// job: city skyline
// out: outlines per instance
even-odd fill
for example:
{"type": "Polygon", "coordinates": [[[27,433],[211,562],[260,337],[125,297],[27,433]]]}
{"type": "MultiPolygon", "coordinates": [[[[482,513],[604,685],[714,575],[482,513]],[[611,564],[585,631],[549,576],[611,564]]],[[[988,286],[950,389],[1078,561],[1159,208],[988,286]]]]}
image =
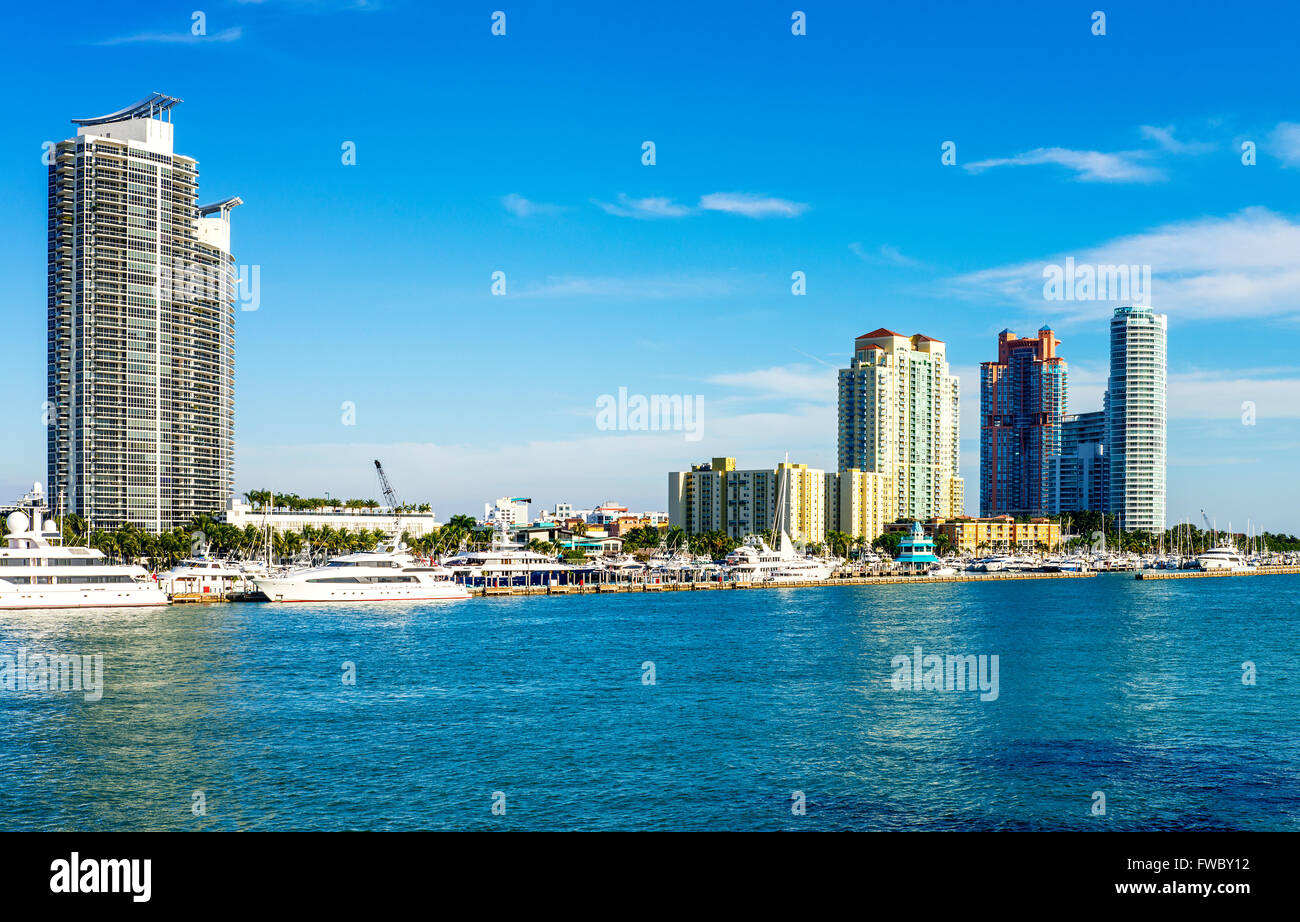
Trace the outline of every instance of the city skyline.
{"type": "MultiPolygon", "coordinates": [[[[617,499],[637,509],[663,507],[662,473],[720,454],[763,465],[786,454],[817,469],[835,470],[836,370],[847,364],[847,338],[881,327],[939,337],[961,385],[961,461],[966,513],[978,513],[978,368],[996,331],[1051,327],[1070,345],[1070,414],[1099,410],[1109,371],[1107,318],[1120,301],[1074,283],[1046,293],[1051,267],[1139,266],[1132,282],[1170,322],[1168,524],[1200,516],[1294,532],[1300,507],[1281,487],[1300,443],[1300,386],[1293,353],[1300,289],[1290,270],[1300,233],[1300,117],[1277,92],[1245,93],[1230,62],[1157,55],[1159,72],[1143,62],[1143,48],[1208,47],[1203,25],[1130,9],[1112,14],[1106,37],[1090,35],[1086,13],[1025,7],[994,17],[954,6],[923,29],[893,11],[809,12],[807,36],[791,36],[788,10],[733,8],[693,30],[591,5],[558,13],[511,10],[509,35],[494,39],[485,13],[407,9],[400,36],[388,12],[237,4],[208,9],[207,35],[193,36],[188,13],[113,13],[74,2],[70,14],[19,9],[18,28],[50,37],[41,47],[16,47],[0,69],[12,83],[50,54],[77,53],[104,76],[92,87],[57,84],[46,94],[15,100],[0,143],[0,259],[13,357],[4,367],[2,491],[16,496],[45,474],[44,143],[61,141],[70,115],[114,110],[156,90],[179,95],[180,148],[204,162],[203,188],[242,194],[237,260],[260,269],[259,305],[236,313],[236,492],[267,487],[311,494],[377,495],[370,458],[383,458],[402,494],[454,515],[501,494],[536,496],[539,506],[617,499]],[[701,440],[687,443],[680,432],[603,431],[595,425],[598,398],[626,388],[633,394],[703,395],[701,440]],[[673,51],[643,75],[620,75],[628,47],[673,51]],[[1062,99],[1124,98],[1127,105],[1084,119],[1062,99]],[[1051,74],[1052,90],[1006,83],[1026,66],[1051,74]],[[1028,49],[1015,68],[990,63],[990,48],[1028,49]],[[918,47],[933,55],[933,68],[898,67],[918,47]],[[756,94],[790,118],[754,119],[756,94]],[[402,156],[418,148],[428,165],[404,176],[402,156]],[[148,84],[112,65],[128,53],[148,84]],[[330,60],[356,60],[364,76],[339,73],[330,60]],[[281,85],[290,106],[264,96],[269,83],[281,85]],[[1242,165],[1244,142],[1257,144],[1257,165],[1242,165]],[[1168,102],[1175,83],[1197,108],[1168,102]],[[507,294],[490,294],[496,271],[506,274],[507,294]],[[656,164],[643,166],[643,142],[655,142],[656,164]],[[267,54],[284,47],[314,47],[319,54],[267,54]],[[946,141],[956,145],[956,165],[941,163],[946,141]]],[[[1284,86],[1284,54],[1261,53],[1297,14],[1245,12],[1214,29],[1218,48],[1253,42],[1252,86],[1284,86]]]]}

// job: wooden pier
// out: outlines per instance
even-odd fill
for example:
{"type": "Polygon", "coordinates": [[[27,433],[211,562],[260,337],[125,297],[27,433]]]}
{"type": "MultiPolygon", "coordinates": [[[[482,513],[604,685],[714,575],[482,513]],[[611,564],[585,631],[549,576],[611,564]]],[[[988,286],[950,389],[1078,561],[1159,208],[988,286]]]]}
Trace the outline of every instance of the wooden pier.
{"type": "Polygon", "coordinates": [[[266,597],[262,593],[255,591],[248,592],[242,591],[197,593],[174,593],[169,597],[171,604],[194,604],[232,602],[245,602],[266,601],[266,597]]]}

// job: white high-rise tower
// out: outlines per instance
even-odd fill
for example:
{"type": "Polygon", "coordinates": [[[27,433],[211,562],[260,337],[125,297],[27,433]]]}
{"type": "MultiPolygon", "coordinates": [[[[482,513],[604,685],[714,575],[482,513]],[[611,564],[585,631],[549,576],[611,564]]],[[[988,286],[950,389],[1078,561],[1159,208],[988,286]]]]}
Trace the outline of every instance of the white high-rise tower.
{"type": "Polygon", "coordinates": [[[77,135],[56,145],[49,170],[48,291],[48,492],[53,502],[64,497],[67,511],[87,517],[94,527],[113,528],[128,522],[154,531],[183,524],[195,514],[221,512],[233,487],[234,263],[229,251],[229,213],[241,200],[233,197],[204,207],[197,204],[197,161],[174,153],[170,110],[181,100],[156,93],[134,105],[97,119],[76,119],[77,135]]]}
{"type": "Polygon", "coordinates": [[[1159,532],[1165,530],[1166,502],[1167,423],[1167,317],[1142,306],[1117,307],[1110,324],[1110,369],[1106,414],[1106,449],[1109,455],[1109,511],[1117,516],[1119,526],[1128,531],[1159,532]]]}

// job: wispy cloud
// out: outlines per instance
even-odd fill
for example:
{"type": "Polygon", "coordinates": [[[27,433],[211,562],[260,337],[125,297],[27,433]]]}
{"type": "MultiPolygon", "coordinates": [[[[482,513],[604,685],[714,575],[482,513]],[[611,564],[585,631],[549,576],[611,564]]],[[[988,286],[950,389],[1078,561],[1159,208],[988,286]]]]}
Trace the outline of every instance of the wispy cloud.
{"type": "Polygon", "coordinates": [[[1217,146],[1213,142],[1183,141],[1174,138],[1174,126],[1151,126],[1143,125],[1139,130],[1143,137],[1155,141],[1162,148],[1170,153],[1183,154],[1191,154],[1202,153],[1213,149],[1217,146]]]}
{"type": "Polygon", "coordinates": [[[614,216],[647,219],[680,217],[690,214],[693,210],[688,206],[679,204],[666,197],[649,197],[634,199],[620,192],[616,204],[593,200],[605,212],[614,216]]]}
{"type": "Polygon", "coordinates": [[[701,197],[699,206],[702,210],[723,212],[753,218],[780,217],[797,217],[808,209],[809,205],[779,198],[769,197],[751,193],[712,193],[701,197]]]}
{"type": "Polygon", "coordinates": [[[1171,419],[1241,419],[1244,403],[1253,404],[1258,426],[1265,424],[1271,419],[1300,419],[1300,379],[1293,368],[1289,377],[1264,377],[1254,370],[1200,370],[1169,375],[1167,386],[1169,415],[1171,419]]]}
{"type": "Polygon", "coordinates": [[[745,371],[713,374],[707,378],[708,383],[744,391],[748,398],[770,400],[799,400],[820,404],[833,404],[837,398],[837,371],[832,367],[817,368],[800,364],[794,364],[745,371]]]}
{"type": "Polygon", "coordinates": [[[1210,217],[1165,225],[1070,254],[1060,254],[962,275],[939,283],[946,292],[976,300],[1018,303],[1038,315],[1048,313],[1067,318],[1104,316],[1119,305],[1114,301],[1057,301],[1044,299],[1044,267],[1063,264],[1066,256],[1073,256],[1076,265],[1127,265],[1150,266],[1152,285],[1151,304],[1179,318],[1199,318],[1300,315],[1300,222],[1263,208],[1254,207],[1226,217],[1210,217]]]}
{"type": "Polygon", "coordinates": [[[188,32],[164,32],[140,33],[110,38],[93,43],[102,46],[111,46],[129,44],[192,44],[208,42],[227,43],[238,41],[243,35],[242,27],[235,26],[207,35],[195,35],[188,32]]]}
{"type": "Polygon", "coordinates": [[[1278,124],[1268,137],[1268,150],[1282,161],[1284,167],[1300,167],[1300,124],[1285,122],[1278,124]]]}
{"type": "Polygon", "coordinates": [[[501,198],[501,203],[506,210],[518,217],[525,218],[537,215],[555,214],[565,210],[562,206],[532,201],[516,193],[511,193],[501,198]]]}
{"type": "Polygon", "coordinates": [[[722,212],[757,219],[772,217],[796,217],[809,209],[807,204],[751,193],[711,193],[702,196],[695,207],[677,202],[668,197],[657,196],[634,198],[620,192],[615,203],[592,199],[593,203],[609,214],[621,217],[644,219],[677,218],[709,211],[722,212]]]}
{"type": "Polygon", "coordinates": [[[1009,166],[1057,165],[1074,171],[1076,180],[1087,182],[1153,182],[1164,178],[1163,171],[1139,162],[1149,156],[1146,151],[1108,152],[1074,150],[1058,147],[1035,149],[1012,157],[987,159],[964,165],[967,172],[978,173],[994,168],[1009,166]]]}
{"type": "Polygon", "coordinates": [[[883,244],[871,251],[858,241],[849,244],[848,248],[863,261],[871,264],[882,265],[880,264],[907,267],[923,267],[924,263],[906,256],[897,248],[888,244],[883,244]]]}

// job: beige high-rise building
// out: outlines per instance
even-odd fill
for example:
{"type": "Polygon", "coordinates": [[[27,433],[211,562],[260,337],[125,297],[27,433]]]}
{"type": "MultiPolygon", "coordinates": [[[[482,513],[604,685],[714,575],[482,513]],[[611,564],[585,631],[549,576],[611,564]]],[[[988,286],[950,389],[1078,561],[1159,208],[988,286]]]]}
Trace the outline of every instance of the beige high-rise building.
{"type": "Polygon", "coordinates": [[[836,523],[833,528],[852,537],[864,536],[873,539],[884,533],[886,525],[896,518],[890,487],[891,482],[886,474],[849,470],[827,476],[827,495],[835,498],[835,517],[827,521],[836,523]]]}
{"type": "Polygon", "coordinates": [[[785,462],[778,464],[775,474],[779,483],[784,478],[786,492],[782,512],[781,525],[796,543],[820,543],[824,541],[828,525],[826,510],[826,488],[827,474],[824,470],[810,468],[805,464],[793,464],[785,462]]]}
{"type": "Polygon", "coordinates": [[[693,465],[689,471],[669,472],[669,526],[682,528],[691,535],[727,529],[727,473],[735,470],[735,458],[719,457],[698,465],[693,465]]]}
{"type": "Polygon", "coordinates": [[[719,457],[685,471],[669,473],[669,524],[693,534],[718,530],[738,539],[771,531],[777,516],[778,497],[784,480],[785,498],[779,524],[797,544],[821,543],[834,518],[828,518],[828,481],[835,483],[835,475],[800,464],[782,462],[774,468],[738,470],[734,458],[719,457]]]}
{"type": "Polygon", "coordinates": [[[901,518],[925,521],[935,517],[950,518],[963,514],[964,485],[959,473],[959,379],[950,373],[943,342],[917,333],[909,337],[883,328],[856,338],[850,367],[839,371],[839,470],[880,474],[886,478],[886,512],[890,521],[901,518]]]}

